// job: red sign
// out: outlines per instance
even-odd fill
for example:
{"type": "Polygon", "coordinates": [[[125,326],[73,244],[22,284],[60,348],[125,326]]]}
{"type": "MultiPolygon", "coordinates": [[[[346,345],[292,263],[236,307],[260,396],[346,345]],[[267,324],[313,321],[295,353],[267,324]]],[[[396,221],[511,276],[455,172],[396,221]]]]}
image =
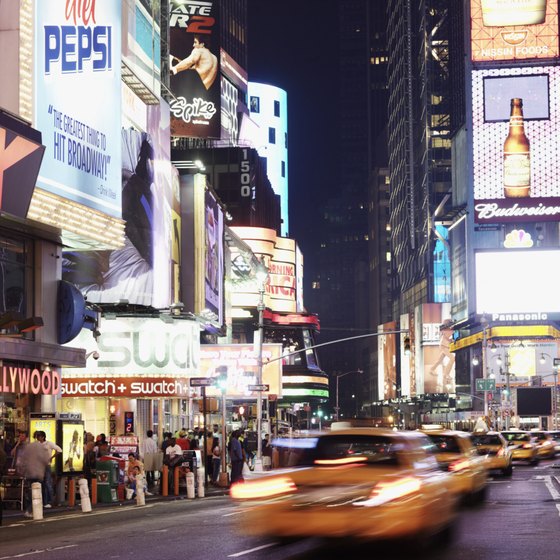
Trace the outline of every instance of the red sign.
{"type": "Polygon", "coordinates": [[[93,378],[62,378],[62,397],[126,397],[130,398],[185,397],[191,396],[191,390],[188,378],[156,377],[115,377],[93,378]]]}

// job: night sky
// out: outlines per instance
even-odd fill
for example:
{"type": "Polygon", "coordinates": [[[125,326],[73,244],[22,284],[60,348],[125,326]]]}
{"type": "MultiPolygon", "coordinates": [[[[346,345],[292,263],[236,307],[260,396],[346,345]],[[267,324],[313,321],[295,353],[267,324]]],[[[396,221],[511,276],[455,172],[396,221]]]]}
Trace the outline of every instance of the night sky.
{"type": "Polygon", "coordinates": [[[275,85],[287,91],[288,101],[288,160],[290,237],[296,239],[303,252],[306,265],[306,277],[310,278],[310,269],[316,249],[319,207],[329,190],[336,188],[336,125],[338,96],[336,51],[338,43],[337,0],[248,0],[249,22],[249,52],[248,71],[250,80],[275,85]]]}

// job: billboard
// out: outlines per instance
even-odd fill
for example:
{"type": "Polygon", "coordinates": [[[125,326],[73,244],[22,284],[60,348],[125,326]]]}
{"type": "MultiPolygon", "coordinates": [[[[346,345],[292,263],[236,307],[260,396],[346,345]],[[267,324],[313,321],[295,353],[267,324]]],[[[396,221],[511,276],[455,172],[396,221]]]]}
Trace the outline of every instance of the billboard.
{"type": "Polygon", "coordinates": [[[482,223],[554,221],[560,221],[560,146],[557,140],[560,134],[560,68],[548,66],[535,67],[523,67],[473,71],[472,76],[473,100],[473,171],[475,222],[482,223]]]}
{"type": "Polygon", "coordinates": [[[205,193],[205,277],[204,281],[205,285],[205,308],[214,314],[221,325],[223,321],[223,301],[224,271],[223,240],[223,211],[216,199],[208,189],[205,193]]]}
{"type": "Polygon", "coordinates": [[[515,249],[498,251],[475,251],[475,270],[476,314],[517,314],[515,320],[523,321],[532,320],[547,320],[554,313],[560,313],[560,299],[558,295],[558,280],[560,273],[560,250],[515,249]]]}
{"type": "Polygon", "coordinates": [[[171,125],[172,135],[200,138],[221,138],[221,98],[218,2],[203,0],[170,0],[169,12],[170,32],[170,88],[173,98],[170,104],[173,117],[171,125]]]}
{"type": "Polygon", "coordinates": [[[548,416],[552,414],[552,395],[551,388],[517,388],[517,414],[520,416],[548,416]]]}
{"type": "Polygon", "coordinates": [[[117,218],[121,218],[121,157],[120,118],[114,118],[121,113],[121,3],[110,0],[98,0],[94,2],[80,2],[69,0],[43,0],[34,3],[34,48],[34,125],[41,131],[46,150],[37,182],[37,186],[47,191],[117,218]]]}
{"type": "Polygon", "coordinates": [[[428,303],[417,307],[415,320],[416,324],[416,336],[419,340],[419,352],[417,363],[423,373],[423,382],[418,381],[418,389],[420,393],[453,393],[455,389],[455,356],[450,350],[453,334],[452,321],[450,317],[450,304],[428,303]]]}
{"type": "Polygon", "coordinates": [[[62,464],[60,471],[63,474],[75,474],[83,472],[84,462],[84,450],[83,446],[84,422],[75,420],[61,420],[59,423],[59,436],[57,439],[62,449],[61,459],[57,458],[62,464]]]}
{"type": "Polygon", "coordinates": [[[378,326],[378,333],[392,333],[394,334],[381,334],[377,336],[378,344],[378,396],[380,400],[396,399],[397,395],[396,344],[396,337],[399,335],[393,333],[398,329],[396,322],[390,322],[378,326]]]}
{"type": "Polygon", "coordinates": [[[520,61],[530,59],[546,59],[557,58],[559,54],[558,33],[558,0],[471,0],[471,37],[472,59],[475,62],[506,61],[520,61]]]}

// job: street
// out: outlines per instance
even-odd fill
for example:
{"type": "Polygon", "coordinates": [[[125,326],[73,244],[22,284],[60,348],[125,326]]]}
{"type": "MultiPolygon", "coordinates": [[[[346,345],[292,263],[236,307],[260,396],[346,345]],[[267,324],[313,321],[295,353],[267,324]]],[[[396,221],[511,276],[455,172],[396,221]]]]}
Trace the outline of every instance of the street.
{"type": "MultiPolygon", "coordinates": [[[[242,512],[225,496],[211,496],[203,499],[162,501],[153,502],[142,508],[130,505],[96,508],[92,513],[84,514],[79,509],[54,511],[39,522],[11,516],[5,519],[0,531],[0,560],[36,556],[49,560],[92,560],[101,558],[170,559],[203,558],[207,560],[234,558],[261,560],[332,558],[348,555],[352,543],[346,542],[337,547],[312,539],[281,546],[268,539],[246,537],[238,527],[243,523],[242,512]]],[[[422,557],[417,551],[396,550],[395,545],[371,545],[353,550],[352,557],[372,556],[399,559],[424,557],[439,560],[453,559],[458,560],[525,560],[531,558],[546,560],[558,558],[560,522],[560,461],[546,460],[536,467],[516,465],[511,479],[494,476],[490,478],[487,501],[482,506],[461,508],[455,539],[449,546],[426,551],[422,557]]]]}

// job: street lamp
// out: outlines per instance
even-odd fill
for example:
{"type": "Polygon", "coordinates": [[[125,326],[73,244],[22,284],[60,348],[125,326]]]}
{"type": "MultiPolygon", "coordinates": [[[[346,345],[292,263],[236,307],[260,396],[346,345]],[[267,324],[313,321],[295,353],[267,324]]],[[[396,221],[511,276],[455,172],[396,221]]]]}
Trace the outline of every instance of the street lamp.
{"type": "Polygon", "coordinates": [[[336,421],[340,420],[339,419],[339,380],[342,376],[343,377],[352,373],[363,373],[363,370],[359,369],[355,370],[351,370],[337,375],[336,378],[336,404],[335,408],[336,414],[336,421]]]}
{"type": "MultiPolygon", "coordinates": [[[[256,351],[258,368],[257,373],[257,384],[262,386],[263,380],[263,344],[264,332],[263,315],[265,308],[264,299],[265,287],[269,272],[262,259],[257,266],[256,275],[258,286],[259,298],[257,307],[258,315],[258,338],[256,351]]],[[[262,392],[260,389],[257,393],[257,455],[255,463],[254,470],[260,472],[263,470],[262,465],[262,409],[263,407],[262,392]]]]}
{"type": "Polygon", "coordinates": [[[546,353],[541,353],[539,360],[540,363],[544,365],[546,362],[545,356],[547,356],[552,360],[553,366],[553,372],[552,374],[554,378],[552,416],[553,423],[553,427],[556,431],[558,428],[558,408],[557,403],[558,387],[557,385],[558,367],[556,364],[557,359],[553,358],[553,357],[546,353]]]}

